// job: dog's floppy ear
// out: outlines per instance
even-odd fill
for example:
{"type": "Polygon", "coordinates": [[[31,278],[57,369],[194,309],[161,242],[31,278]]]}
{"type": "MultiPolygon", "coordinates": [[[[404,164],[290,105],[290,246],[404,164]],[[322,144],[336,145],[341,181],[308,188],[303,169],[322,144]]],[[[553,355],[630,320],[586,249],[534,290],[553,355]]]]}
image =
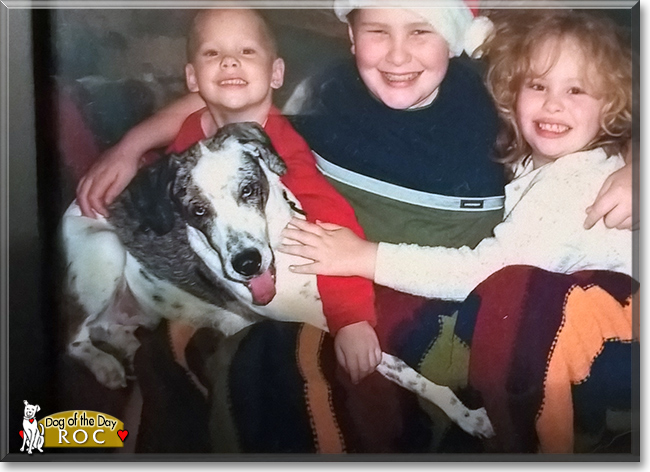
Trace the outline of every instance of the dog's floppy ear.
{"type": "Polygon", "coordinates": [[[260,125],[254,122],[244,122],[242,123],[234,123],[223,126],[219,131],[216,136],[224,140],[231,136],[236,138],[245,145],[262,159],[270,170],[279,175],[284,175],[287,169],[285,164],[274,148],[269,137],[260,125]]]}
{"type": "Polygon", "coordinates": [[[171,197],[171,190],[178,167],[178,160],[173,156],[168,156],[158,160],[148,167],[142,169],[131,182],[127,189],[130,194],[131,205],[128,206],[132,212],[131,216],[141,223],[141,229],[152,229],[158,236],[163,235],[171,231],[174,225],[175,216],[174,203],[171,197]]]}

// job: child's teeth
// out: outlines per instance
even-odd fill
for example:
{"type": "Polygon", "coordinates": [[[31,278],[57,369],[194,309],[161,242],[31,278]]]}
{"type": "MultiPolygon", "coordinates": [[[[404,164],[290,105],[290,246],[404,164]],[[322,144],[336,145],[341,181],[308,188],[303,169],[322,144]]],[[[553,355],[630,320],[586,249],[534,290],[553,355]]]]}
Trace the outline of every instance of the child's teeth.
{"type": "Polygon", "coordinates": [[[413,80],[420,74],[416,72],[415,73],[405,74],[394,74],[386,73],[384,74],[386,78],[390,81],[408,81],[413,80]]]}
{"type": "Polygon", "coordinates": [[[538,123],[539,128],[543,130],[557,133],[561,133],[566,131],[570,128],[567,126],[558,124],[542,123],[538,123]]]}
{"type": "Polygon", "coordinates": [[[228,80],[225,80],[220,83],[223,85],[245,85],[246,82],[244,80],[240,79],[232,79],[228,80]]]}

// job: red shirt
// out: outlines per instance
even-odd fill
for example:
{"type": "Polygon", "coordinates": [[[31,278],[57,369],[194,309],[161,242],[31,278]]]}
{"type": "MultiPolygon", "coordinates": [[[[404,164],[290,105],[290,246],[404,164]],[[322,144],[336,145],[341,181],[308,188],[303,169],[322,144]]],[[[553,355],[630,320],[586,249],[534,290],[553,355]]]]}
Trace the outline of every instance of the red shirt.
{"type": "MultiPolygon", "coordinates": [[[[300,202],[308,220],[313,222],[317,220],[338,224],[349,228],[360,237],[364,237],[363,231],[358,222],[351,206],[329,183],[316,167],[314,158],[308,145],[274,106],[270,112],[264,128],[276,150],[286,163],[287,171],[281,180],[300,202]]],[[[374,303],[374,294],[372,282],[360,277],[338,277],[317,275],[317,283],[329,329],[332,334],[347,325],[362,321],[367,321],[374,326],[376,322],[374,303]]],[[[183,124],[175,140],[168,148],[168,152],[179,153],[206,137],[201,126],[201,117],[206,109],[202,109],[189,116],[183,124]]]]}

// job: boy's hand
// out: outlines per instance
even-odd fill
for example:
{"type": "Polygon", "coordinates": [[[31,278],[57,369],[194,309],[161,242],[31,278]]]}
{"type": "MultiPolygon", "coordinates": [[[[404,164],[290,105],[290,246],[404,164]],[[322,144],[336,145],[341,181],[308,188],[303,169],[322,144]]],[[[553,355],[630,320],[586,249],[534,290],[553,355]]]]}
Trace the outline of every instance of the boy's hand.
{"type": "Polygon", "coordinates": [[[108,214],[107,207],[121,193],[137,173],[139,158],[123,154],[118,147],[114,146],[105,152],[101,157],[82,178],[77,186],[76,195],[82,214],[88,217],[95,217],[100,214],[107,218],[108,214]]]}
{"type": "Polygon", "coordinates": [[[299,256],[309,259],[315,262],[302,265],[290,266],[290,270],[296,273],[348,276],[360,276],[370,279],[374,279],[377,243],[373,243],[360,238],[350,229],[329,223],[323,223],[313,224],[294,217],[282,233],[282,237],[301,244],[282,244],[277,250],[285,253],[299,256]]]}
{"type": "Polygon", "coordinates": [[[609,228],[626,229],[632,229],[633,225],[632,216],[632,202],[633,198],[632,185],[632,166],[628,164],[623,167],[609,176],[604,183],[594,203],[586,209],[587,215],[584,225],[585,229],[590,229],[598,221],[603,217],[605,225],[609,228]]]}
{"type": "Polygon", "coordinates": [[[342,327],[335,336],[334,344],[337,360],[350,375],[351,381],[355,384],[374,371],[381,360],[382,355],[377,336],[374,330],[367,321],[363,321],[342,327]]]}

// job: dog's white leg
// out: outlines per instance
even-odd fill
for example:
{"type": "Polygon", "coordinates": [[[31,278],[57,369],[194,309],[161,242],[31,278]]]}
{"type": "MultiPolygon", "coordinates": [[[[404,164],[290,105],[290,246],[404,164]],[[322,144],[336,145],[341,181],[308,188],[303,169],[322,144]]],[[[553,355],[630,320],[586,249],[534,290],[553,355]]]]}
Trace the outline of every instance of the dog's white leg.
{"type": "Polygon", "coordinates": [[[99,382],[112,389],[126,386],[125,369],[116,358],[92,345],[89,333],[89,324],[94,324],[109,311],[124,283],[123,276],[126,259],[126,251],[110,223],[103,218],[87,218],[82,215],[77,204],[73,203],[65,213],[62,223],[62,232],[64,248],[69,264],[67,268],[67,288],[81,307],[86,318],[81,326],[68,345],[68,353],[74,358],[79,360],[91,370],[99,382]]]}
{"type": "Polygon", "coordinates": [[[101,218],[94,219],[81,216],[77,204],[72,204],[64,216],[62,223],[62,241],[68,262],[67,275],[68,290],[77,297],[79,302],[88,318],[92,319],[103,311],[113,297],[121,282],[126,260],[126,251],[112,227],[105,219],[101,218]]]}
{"type": "Polygon", "coordinates": [[[135,354],[140,344],[134,333],[138,326],[131,325],[124,325],[107,322],[95,323],[90,327],[90,334],[91,342],[101,350],[106,344],[111,347],[107,350],[115,356],[126,369],[124,370],[132,373],[125,377],[131,380],[133,370],[135,354]]]}
{"type": "Polygon", "coordinates": [[[27,450],[28,454],[32,454],[34,445],[35,434],[32,432],[29,437],[28,444],[28,448],[27,450]]]}
{"type": "Polygon", "coordinates": [[[91,343],[88,326],[84,325],[68,346],[68,353],[74,358],[82,362],[95,376],[99,383],[111,389],[126,387],[126,375],[125,370],[121,363],[113,356],[99,349],[91,343]]]}
{"type": "Polygon", "coordinates": [[[133,366],[134,359],[136,351],[140,347],[140,343],[134,333],[138,326],[131,326],[113,325],[108,328],[109,339],[109,343],[119,348],[124,354],[125,361],[129,366],[133,366]]]}
{"type": "Polygon", "coordinates": [[[401,360],[386,353],[382,353],[382,359],[377,369],[383,376],[408,390],[413,392],[436,405],[464,430],[472,435],[486,438],[494,436],[494,431],[485,409],[470,410],[463,405],[449,387],[437,385],[414,370],[401,360]]]}

